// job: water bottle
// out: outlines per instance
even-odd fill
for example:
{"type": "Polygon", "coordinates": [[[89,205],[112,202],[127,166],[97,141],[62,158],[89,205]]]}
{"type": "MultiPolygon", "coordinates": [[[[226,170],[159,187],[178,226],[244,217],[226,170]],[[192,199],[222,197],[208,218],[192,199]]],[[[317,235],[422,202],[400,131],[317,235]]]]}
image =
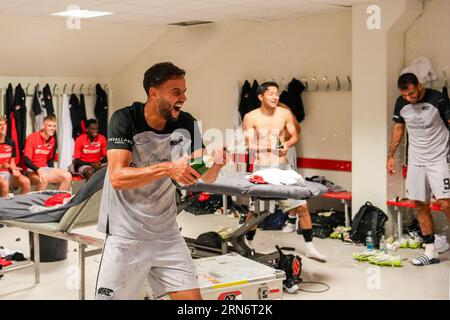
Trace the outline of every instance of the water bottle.
{"type": "Polygon", "coordinates": [[[381,251],[386,253],[387,251],[386,244],[386,240],[384,235],[383,234],[380,240],[380,249],[381,251]]]}
{"type": "Polygon", "coordinates": [[[372,251],[374,248],[374,242],[372,234],[372,231],[368,231],[366,239],[366,243],[367,249],[368,251],[372,251]]]}

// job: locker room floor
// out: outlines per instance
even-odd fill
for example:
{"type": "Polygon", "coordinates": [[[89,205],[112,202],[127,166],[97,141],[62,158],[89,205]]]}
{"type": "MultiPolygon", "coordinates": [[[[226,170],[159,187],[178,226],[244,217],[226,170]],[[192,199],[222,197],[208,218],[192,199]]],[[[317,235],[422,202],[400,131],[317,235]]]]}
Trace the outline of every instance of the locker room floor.
{"type": "MultiPolygon", "coordinates": [[[[299,292],[295,294],[283,293],[283,299],[305,300],[312,299],[450,299],[450,250],[440,255],[441,263],[425,267],[415,267],[405,260],[402,268],[374,267],[368,264],[353,261],[351,255],[355,251],[362,251],[363,247],[344,244],[338,240],[314,238],[315,247],[329,259],[327,263],[317,262],[304,257],[305,248],[303,238],[295,233],[285,234],[279,231],[258,231],[253,244],[257,252],[273,252],[274,245],[294,247],[303,260],[302,278],[306,281],[317,281],[325,283],[331,288],[327,291],[320,293],[299,292]]],[[[69,242],[68,258],[63,261],[41,264],[41,283],[34,286],[34,268],[28,268],[5,274],[0,281],[0,299],[78,299],[76,274],[78,261],[75,243],[69,242]]],[[[210,215],[196,216],[182,211],[178,218],[184,236],[195,238],[201,233],[208,231],[214,231],[226,226],[235,227],[239,221],[223,215],[210,215]]],[[[8,249],[20,251],[28,257],[28,232],[17,228],[0,228],[0,245],[8,249]]],[[[86,299],[93,299],[96,278],[100,255],[87,258],[86,265],[86,299]]],[[[409,260],[420,250],[400,249],[396,253],[409,260]]],[[[301,290],[320,291],[324,289],[322,285],[300,284],[301,290]]],[[[92,227],[77,230],[81,233],[93,236],[102,236],[92,227]]]]}

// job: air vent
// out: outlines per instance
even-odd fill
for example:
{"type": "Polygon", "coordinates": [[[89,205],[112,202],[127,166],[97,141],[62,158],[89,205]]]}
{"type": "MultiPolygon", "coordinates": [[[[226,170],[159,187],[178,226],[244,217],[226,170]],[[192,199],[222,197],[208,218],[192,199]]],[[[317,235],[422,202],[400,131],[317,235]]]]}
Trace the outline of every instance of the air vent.
{"type": "Polygon", "coordinates": [[[176,23],[172,23],[168,25],[183,26],[191,26],[195,25],[208,24],[213,22],[211,21],[193,20],[189,21],[185,21],[176,23]]]}

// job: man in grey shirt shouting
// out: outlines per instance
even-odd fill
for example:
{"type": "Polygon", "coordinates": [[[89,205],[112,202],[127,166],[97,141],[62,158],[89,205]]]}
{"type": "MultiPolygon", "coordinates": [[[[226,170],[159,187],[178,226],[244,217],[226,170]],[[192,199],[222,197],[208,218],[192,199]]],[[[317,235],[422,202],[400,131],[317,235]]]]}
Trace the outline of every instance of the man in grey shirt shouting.
{"type": "Polygon", "coordinates": [[[199,178],[208,183],[213,182],[226,161],[226,154],[220,150],[214,152],[214,165],[202,176],[187,163],[192,156],[200,157],[204,151],[199,128],[193,116],[181,110],[186,99],[186,90],[185,71],[168,62],[155,64],[147,70],[144,76],[143,85],[148,97],[145,103],[135,102],[131,106],[120,109],[112,115],[108,129],[108,167],[103,190],[98,229],[107,234],[98,276],[96,291],[96,299],[135,299],[145,279],[147,279],[156,298],[167,294],[173,299],[201,299],[197,281],[197,275],[190,253],[177,225],[176,188],[172,180],[187,185],[195,184],[199,178]]]}
{"type": "Polygon", "coordinates": [[[435,263],[439,263],[438,254],[434,244],[433,222],[431,217],[430,202],[432,192],[450,222],[450,176],[448,164],[449,146],[449,134],[448,125],[450,121],[450,107],[440,92],[432,89],[427,89],[420,83],[415,75],[411,73],[404,73],[398,80],[398,85],[401,95],[397,100],[393,119],[394,123],[387,161],[387,170],[389,175],[395,174],[394,165],[394,155],[401,140],[406,127],[409,135],[407,183],[407,194],[408,198],[415,201],[419,223],[424,239],[425,252],[411,261],[413,265],[422,266],[435,263]]]}

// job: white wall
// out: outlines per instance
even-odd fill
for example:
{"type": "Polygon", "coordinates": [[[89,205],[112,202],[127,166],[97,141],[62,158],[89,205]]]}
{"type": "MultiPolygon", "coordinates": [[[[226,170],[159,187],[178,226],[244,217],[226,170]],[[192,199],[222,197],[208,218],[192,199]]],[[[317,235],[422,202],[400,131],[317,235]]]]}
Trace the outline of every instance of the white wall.
{"type": "MultiPolygon", "coordinates": [[[[171,29],[156,41],[112,79],[115,102],[111,109],[122,107],[136,101],[144,101],[146,97],[142,84],[143,74],[148,67],[157,62],[170,61],[187,70],[188,99],[184,109],[203,121],[203,129],[216,128],[223,130],[232,127],[232,117],[237,105],[236,92],[236,81],[274,79],[280,83],[286,83],[293,77],[299,78],[316,76],[321,79],[326,74],[329,78],[340,77],[344,87],[344,78],[351,73],[351,12],[338,13],[259,23],[244,22],[221,23],[192,27],[171,29]]],[[[307,118],[301,124],[303,130],[301,140],[298,146],[299,156],[305,157],[344,160],[351,160],[351,95],[348,91],[334,92],[322,92],[310,92],[303,95],[307,118]]],[[[351,188],[351,174],[339,172],[319,172],[307,169],[308,174],[324,174],[333,178],[338,183],[349,189],[351,188]]]]}
{"type": "Polygon", "coordinates": [[[0,15],[0,76],[45,76],[68,77],[107,77],[116,73],[166,31],[167,27],[150,27],[128,24],[114,24],[85,20],[81,20],[81,29],[67,29],[65,18],[50,17],[46,18],[34,17],[4,16],[0,15]]]}

